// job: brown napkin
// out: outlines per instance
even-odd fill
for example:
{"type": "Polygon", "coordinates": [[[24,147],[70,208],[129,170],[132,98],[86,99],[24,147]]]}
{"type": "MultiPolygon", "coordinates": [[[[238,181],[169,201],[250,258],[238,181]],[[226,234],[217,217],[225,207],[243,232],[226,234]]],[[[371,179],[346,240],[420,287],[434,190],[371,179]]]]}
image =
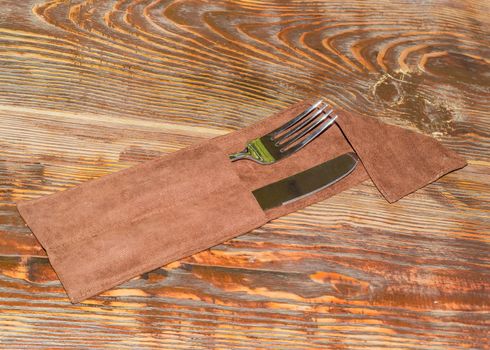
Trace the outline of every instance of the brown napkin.
{"type": "Polygon", "coordinates": [[[334,125],[302,151],[273,165],[260,165],[249,161],[229,162],[227,154],[242,149],[246,141],[270,131],[306,108],[312,101],[308,100],[292,106],[286,110],[247,128],[202,143],[113,174],[85,183],[75,188],[27,202],[18,203],[19,212],[47,252],[49,259],[73,303],[78,302],[115,286],[133,277],[215,245],[260,226],[268,221],[329,197],[370,178],[388,201],[393,202],[442,176],[448,172],[465,166],[465,161],[455,153],[446,149],[432,138],[399,128],[381,123],[374,119],[343,112],[339,113],[338,125],[334,125]],[[255,189],[314,166],[353,149],[357,151],[362,163],[352,174],[332,186],[296,202],[263,212],[251,193],[255,189]]]}
{"type": "Polygon", "coordinates": [[[444,147],[437,141],[431,137],[415,133],[402,128],[382,123],[375,119],[347,113],[343,113],[338,123],[349,142],[360,158],[365,169],[373,182],[386,200],[392,203],[441,177],[449,172],[463,167],[468,163],[456,153],[444,147]]]}

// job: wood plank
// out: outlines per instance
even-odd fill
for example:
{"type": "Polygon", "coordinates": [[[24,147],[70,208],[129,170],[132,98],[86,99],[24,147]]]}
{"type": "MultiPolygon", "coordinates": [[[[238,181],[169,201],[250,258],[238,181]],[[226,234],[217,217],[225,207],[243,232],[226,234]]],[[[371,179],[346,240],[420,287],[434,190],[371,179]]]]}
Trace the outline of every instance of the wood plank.
{"type": "Polygon", "coordinates": [[[489,4],[485,1],[334,1],[180,0],[97,1],[5,0],[0,11],[0,348],[53,348],[298,349],[352,349],[363,348],[450,349],[489,348],[490,152],[489,4]],[[468,159],[469,166],[391,205],[385,202],[369,181],[330,199],[274,221],[257,230],[186,259],[145,274],[79,305],[70,304],[43,250],[16,211],[15,202],[56,192],[242,127],[259,120],[304,97],[323,94],[334,105],[433,136],[468,159]]]}

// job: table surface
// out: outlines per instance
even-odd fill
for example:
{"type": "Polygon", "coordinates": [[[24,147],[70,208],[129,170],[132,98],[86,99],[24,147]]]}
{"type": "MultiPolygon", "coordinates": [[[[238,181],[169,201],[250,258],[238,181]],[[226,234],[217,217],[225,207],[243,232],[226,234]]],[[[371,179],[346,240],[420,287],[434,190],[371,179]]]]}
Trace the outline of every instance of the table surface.
{"type": "Polygon", "coordinates": [[[0,10],[0,348],[107,348],[232,349],[399,348],[444,349],[490,348],[489,243],[490,219],[490,73],[489,64],[490,6],[488,1],[368,1],[154,0],[3,0],[0,10]],[[434,137],[469,160],[468,166],[393,204],[387,204],[370,181],[216,247],[148,273],[82,303],[71,305],[43,250],[17,212],[15,202],[53,193],[248,125],[313,94],[321,94],[332,104],[434,137]]]}

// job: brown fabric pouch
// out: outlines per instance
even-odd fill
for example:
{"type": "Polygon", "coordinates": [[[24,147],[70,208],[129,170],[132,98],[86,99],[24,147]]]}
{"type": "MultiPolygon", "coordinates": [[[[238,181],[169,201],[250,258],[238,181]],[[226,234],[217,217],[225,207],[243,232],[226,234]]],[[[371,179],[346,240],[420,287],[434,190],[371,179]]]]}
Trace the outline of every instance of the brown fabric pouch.
{"type": "Polygon", "coordinates": [[[313,101],[307,100],[292,106],[286,110],[249,127],[89,182],[72,189],[31,201],[18,203],[19,211],[45,250],[72,302],[78,302],[115,286],[138,275],[208,248],[258,227],[273,219],[329,197],[370,178],[388,201],[393,202],[451,171],[465,166],[466,162],[454,152],[446,149],[432,138],[382,123],[374,119],[343,112],[339,113],[338,122],[302,151],[273,165],[261,165],[245,160],[231,163],[227,155],[242,148],[247,141],[270,131],[304,110],[313,101]],[[263,211],[252,195],[253,190],[322,163],[341,154],[356,150],[362,162],[348,177],[321,191],[287,205],[263,211]]]}

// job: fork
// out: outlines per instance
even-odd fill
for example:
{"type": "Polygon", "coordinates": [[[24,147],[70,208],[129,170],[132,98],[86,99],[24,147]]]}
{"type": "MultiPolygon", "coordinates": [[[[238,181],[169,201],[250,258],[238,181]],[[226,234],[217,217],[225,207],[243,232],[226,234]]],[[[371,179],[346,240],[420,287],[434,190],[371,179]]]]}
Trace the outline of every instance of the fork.
{"type": "Polygon", "coordinates": [[[321,100],[319,100],[297,116],[271,132],[259,138],[249,141],[243,151],[228,155],[231,161],[235,161],[243,159],[248,159],[261,164],[271,164],[276,162],[295,153],[300,150],[315,139],[331,125],[336,121],[337,115],[332,115],[333,109],[326,111],[329,105],[321,100]]]}

